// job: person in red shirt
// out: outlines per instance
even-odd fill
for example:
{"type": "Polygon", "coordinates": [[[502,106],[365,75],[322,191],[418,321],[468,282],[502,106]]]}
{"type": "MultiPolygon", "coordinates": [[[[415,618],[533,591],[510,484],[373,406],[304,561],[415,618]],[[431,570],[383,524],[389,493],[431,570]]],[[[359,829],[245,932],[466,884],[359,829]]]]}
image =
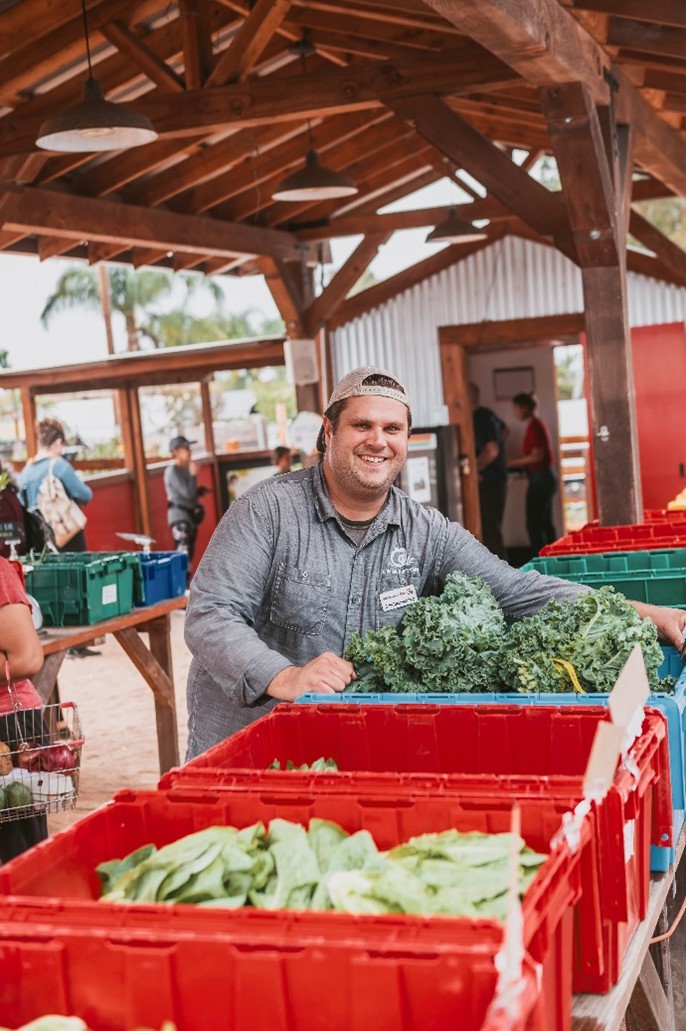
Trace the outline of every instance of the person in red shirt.
{"type": "MultiPolygon", "coordinates": [[[[41,715],[42,701],[28,677],[39,671],[43,663],[43,651],[32,621],[30,603],[17,572],[6,559],[0,557],[0,738],[13,752],[22,740],[42,740],[45,732],[41,715]],[[14,698],[6,686],[5,667],[6,662],[16,700],[24,711],[15,715],[14,698]]],[[[0,824],[0,862],[5,862],[47,837],[47,821],[45,815],[38,815],[0,824]]]]}
{"type": "Polygon", "coordinates": [[[512,400],[515,417],[526,424],[521,457],[509,460],[508,465],[509,469],[525,471],[528,479],[526,499],[526,519],[527,531],[533,551],[537,554],[543,546],[556,540],[557,536],[552,517],[553,498],[558,488],[558,479],[554,464],[551,440],[547,425],[536,415],[537,401],[533,394],[519,393],[512,400]]]}

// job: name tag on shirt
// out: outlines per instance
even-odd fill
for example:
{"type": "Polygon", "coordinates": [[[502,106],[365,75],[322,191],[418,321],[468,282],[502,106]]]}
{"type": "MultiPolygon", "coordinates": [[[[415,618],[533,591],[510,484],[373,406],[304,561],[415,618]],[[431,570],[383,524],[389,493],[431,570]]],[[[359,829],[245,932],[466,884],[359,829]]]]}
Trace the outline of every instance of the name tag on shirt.
{"type": "Polygon", "coordinates": [[[418,601],[416,590],[413,585],[405,585],[400,587],[387,591],[379,595],[379,599],[383,610],[385,612],[404,607],[418,601]]]}

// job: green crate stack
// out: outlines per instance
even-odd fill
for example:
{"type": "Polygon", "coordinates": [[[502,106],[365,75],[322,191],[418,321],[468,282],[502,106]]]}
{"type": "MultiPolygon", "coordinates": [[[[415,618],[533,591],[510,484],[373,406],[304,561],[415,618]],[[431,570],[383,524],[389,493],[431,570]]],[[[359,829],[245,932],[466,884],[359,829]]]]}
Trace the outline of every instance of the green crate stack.
{"type": "Polygon", "coordinates": [[[610,585],[629,599],[680,608],[686,608],[686,549],[666,549],[641,551],[596,553],[584,555],[574,555],[539,557],[532,560],[522,569],[530,570],[595,587],[610,585]]]}
{"type": "Polygon", "coordinates": [[[141,578],[139,554],[120,552],[108,553],[87,552],[79,553],[48,554],[31,566],[27,564],[26,589],[39,602],[45,626],[74,626],[89,625],[130,612],[134,602],[134,586],[141,578]]]}

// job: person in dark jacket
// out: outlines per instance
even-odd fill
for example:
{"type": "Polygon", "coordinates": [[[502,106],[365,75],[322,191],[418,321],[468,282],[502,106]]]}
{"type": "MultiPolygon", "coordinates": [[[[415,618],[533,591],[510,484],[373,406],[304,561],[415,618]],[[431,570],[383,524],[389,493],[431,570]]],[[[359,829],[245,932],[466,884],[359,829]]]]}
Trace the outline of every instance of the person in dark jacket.
{"type": "Polygon", "coordinates": [[[170,439],[169,448],[173,461],[165,468],[164,481],[168,504],[168,521],[177,550],[189,554],[189,571],[193,558],[198,526],[205,514],[198,499],[209,491],[207,487],[197,485],[197,465],[191,455],[191,447],[196,442],[180,435],[170,439]]]}
{"type": "Polygon", "coordinates": [[[483,542],[488,549],[502,559],[507,559],[507,553],[503,538],[502,528],[507,492],[507,462],[505,450],[505,439],[508,432],[506,424],[489,408],[480,404],[480,393],[477,384],[470,383],[470,397],[472,408],[474,439],[479,481],[479,496],[483,542]]]}

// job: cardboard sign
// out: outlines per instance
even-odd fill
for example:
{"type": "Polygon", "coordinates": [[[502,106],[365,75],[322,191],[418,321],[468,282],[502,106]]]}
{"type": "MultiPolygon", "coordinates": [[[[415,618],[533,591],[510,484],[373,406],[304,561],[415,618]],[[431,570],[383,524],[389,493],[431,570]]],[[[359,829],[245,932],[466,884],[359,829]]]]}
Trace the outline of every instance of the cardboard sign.
{"type": "Polygon", "coordinates": [[[625,729],[610,722],[599,722],[598,724],[584,778],[583,792],[586,799],[599,800],[605,797],[613,781],[618,762],[620,757],[625,734],[625,729]]]}
{"type": "MultiPolygon", "coordinates": [[[[614,688],[609,697],[609,708],[612,720],[615,725],[625,729],[633,728],[639,716],[642,724],[642,712],[650,693],[650,689],[641,648],[638,644],[633,648],[628,660],[620,673],[614,688]]],[[[640,732],[640,724],[637,731],[640,732]]]]}

